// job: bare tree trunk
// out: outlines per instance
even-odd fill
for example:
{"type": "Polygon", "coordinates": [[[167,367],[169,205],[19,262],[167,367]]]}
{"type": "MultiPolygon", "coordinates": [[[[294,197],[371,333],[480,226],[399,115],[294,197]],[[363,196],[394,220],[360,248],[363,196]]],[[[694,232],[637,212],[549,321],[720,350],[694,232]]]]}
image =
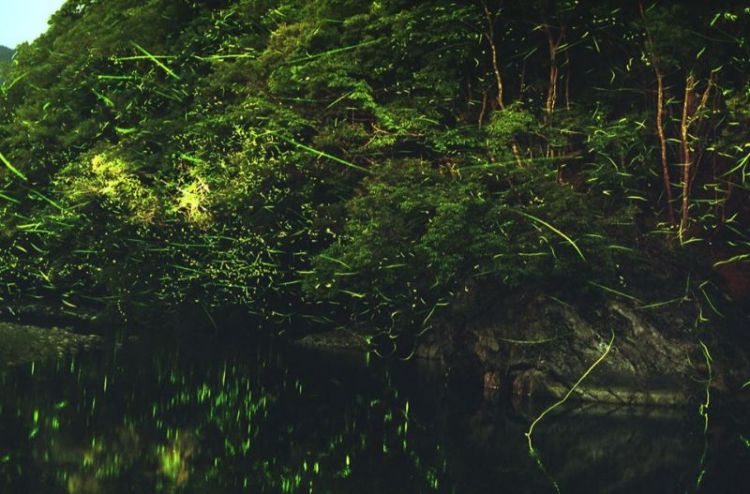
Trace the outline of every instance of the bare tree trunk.
{"type": "Polygon", "coordinates": [[[486,89],[483,93],[482,105],[478,119],[478,126],[479,130],[481,130],[483,125],[484,117],[486,111],[487,105],[488,96],[488,92],[486,89]]]}
{"type": "MultiPolygon", "coordinates": [[[[505,106],[503,96],[503,84],[499,64],[497,49],[495,43],[495,30],[494,26],[497,17],[497,13],[493,13],[489,8],[484,0],[482,0],[481,4],[484,10],[487,24],[487,29],[484,36],[490,48],[491,54],[493,72],[495,79],[496,88],[497,92],[496,99],[497,104],[500,110],[505,110],[505,106]]],[[[519,147],[515,141],[512,141],[511,148],[515,159],[519,166],[523,166],[519,147]]]]}
{"type": "Polygon", "coordinates": [[[695,79],[691,72],[687,77],[686,82],[680,126],[681,159],[683,168],[682,173],[682,185],[681,210],[679,230],[679,237],[681,242],[689,220],[689,188],[692,159],[689,138],[689,129],[691,121],[691,111],[693,92],[695,85],[695,79]]]}
{"type": "Polygon", "coordinates": [[[497,103],[500,109],[504,109],[503,90],[503,85],[499,65],[497,50],[495,44],[495,31],[494,26],[497,14],[490,11],[490,10],[485,1],[481,2],[484,10],[487,24],[487,30],[484,34],[491,51],[491,58],[493,70],[495,78],[497,93],[496,97],[497,103]]]}
{"type": "Polygon", "coordinates": [[[556,39],[552,33],[549,25],[545,23],[544,29],[547,36],[549,52],[549,76],[547,98],[545,107],[546,113],[546,119],[548,124],[554,110],[557,96],[557,91],[559,71],[557,64],[557,57],[558,49],[564,38],[565,34],[565,29],[562,25],[559,29],[559,34],[556,39]]]}
{"type": "Polygon", "coordinates": [[[694,91],[697,83],[692,73],[687,76],[680,129],[681,155],[683,165],[682,182],[681,213],[679,231],[680,241],[687,229],[689,220],[689,201],[693,180],[696,175],[694,171],[702,156],[702,148],[696,161],[692,155],[690,129],[694,122],[702,120],[704,110],[708,103],[709,96],[715,82],[715,75],[713,71],[708,80],[704,91],[697,106],[693,109],[694,91]]]}
{"type": "MultiPolygon", "coordinates": [[[[668,216],[671,225],[675,225],[676,223],[668,160],[667,159],[667,142],[663,124],[664,116],[664,86],[663,75],[660,69],[652,37],[650,31],[646,28],[646,41],[649,60],[654,70],[657,83],[656,127],[656,130],[660,146],[660,155],[663,185],[666,197],[668,216]]],[[[641,16],[645,21],[645,16],[642,2],[639,2],[641,16]]]]}
{"type": "Polygon", "coordinates": [[[565,63],[566,67],[565,82],[565,102],[566,110],[569,111],[571,103],[570,92],[570,82],[571,72],[570,63],[569,50],[565,50],[565,63]]]}
{"type": "Polygon", "coordinates": [[[657,100],[656,129],[660,144],[660,153],[663,184],[666,196],[670,223],[674,225],[676,222],[673,204],[673,199],[669,169],[667,158],[667,143],[663,124],[664,102],[664,90],[663,77],[657,66],[654,66],[657,82],[657,100]]]}

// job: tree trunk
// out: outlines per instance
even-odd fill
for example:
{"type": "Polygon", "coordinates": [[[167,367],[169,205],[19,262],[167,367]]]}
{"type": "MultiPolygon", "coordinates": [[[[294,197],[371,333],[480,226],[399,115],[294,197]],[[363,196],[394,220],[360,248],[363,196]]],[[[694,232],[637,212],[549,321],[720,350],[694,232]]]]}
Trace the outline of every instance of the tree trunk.
{"type": "Polygon", "coordinates": [[[664,101],[664,90],[663,77],[657,65],[654,64],[657,82],[657,100],[656,123],[656,129],[660,144],[660,153],[663,184],[666,196],[669,221],[673,225],[676,223],[671,186],[669,167],[667,159],[667,143],[663,125],[664,101]]]}
{"type": "MultiPolygon", "coordinates": [[[[491,54],[493,72],[495,79],[497,93],[496,100],[498,106],[501,110],[505,110],[503,94],[503,84],[499,64],[497,49],[495,43],[495,30],[494,26],[497,15],[491,11],[484,0],[481,3],[484,10],[487,24],[487,29],[484,35],[490,48],[491,54]]],[[[519,147],[515,141],[512,141],[511,147],[514,157],[519,166],[523,166],[519,147]]]]}
{"type": "Polygon", "coordinates": [[[687,228],[689,217],[689,189],[692,160],[689,138],[689,129],[692,118],[690,113],[692,105],[693,93],[695,82],[694,76],[691,72],[687,77],[686,82],[680,126],[680,134],[682,170],[682,185],[681,210],[679,230],[679,236],[681,242],[684,233],[687,228]]]}
{"type": "MultiPolygon", "coordinates": [[[[656,130],[660,146],[660,156],[663,186],[666,197],[668,216],[671,226],[676,224],[668,160],[667,159],[667,142],[663,124],[664,118],[664,84],[663,75],[660,69],[656,52],[651,34],[647,27],[644,27],[646,35],[646,43],[647,55],[654,70],[657,83],[656,127],[656,130]]],[[[639,2],[641,17],[645,20],[645,15],[642,2],[639,2]]]]}
{"type": "Polygon", "coordinates": [[[549,76],[547,97],[545,106],[547,123],[548,123],[554,110],[556,102],[559,71],[557,60],[558,49],[564,38],[565,34],[565,29],[562,25],[559,29],[559,34],[556,39],[552,33],[549,25],[545,23],[545,32],[547,37],[549,52],[549,76]]]}
{"type": "Polygon", "coordinates": [[[570,92],[571,65],[570,64],[569,50],[565,50],[565,65],[566,69],[565,76],[565,102],[566,110],[569,111],[571,103],[570,92]]]}
{"type": "Polygon", "coordinates": [[[695,174],[694,170],[702,158],[702,148],[695,159],[691,147],[690,128],[696,121],[700,121],[707,106],[711,90],[715,82],[716,73],[712,72],[707,82],[706,87],[697,106],[694,105],[695,89],[697,82],[692,73],[687,76],[680,129],[681,156],[683,167],[682,180],[681,215],[680,219],[679,236],[681,241],[688,226],[689,218],[689,201],[692,184],[695,174]]]}
{"type": "Polygon", "coordinates": [[[491,12],[485,1],[482,1],[482,5],[484,10],[487,24],[487,30],[484,34],[491,51],[491,59],[497,92],[496,99],[498,105],[500,109],[504,109],[503,86],[499,65],[497,50],[495,44],[495,31],[494,26],[496,17],[495,13],[491,12]]]}

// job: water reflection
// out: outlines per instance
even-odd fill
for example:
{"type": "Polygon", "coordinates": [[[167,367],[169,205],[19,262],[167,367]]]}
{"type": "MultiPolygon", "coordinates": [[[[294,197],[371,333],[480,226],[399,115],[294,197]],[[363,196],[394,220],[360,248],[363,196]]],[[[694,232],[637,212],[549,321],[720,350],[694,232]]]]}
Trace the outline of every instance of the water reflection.
{"type": "Polygon", "coordinates": [[[530,493],[553,492],[553,480],[563,492],[693,492],[701,470],[703,492],[741,492],[750,458],[749,431],[744,416],[712,418],[712,427],[704,442],[701,418],[695,413],[580,407],[549,417],[534,435],[547,475],[527,453],[523,434],[534,411],[514,409],[445,387],[441,373],[407,366],[365,365],[360,359],[317,355],[299,351],[277,351],[265,344],[252,351],[237,346],[208,353],[207,346],[159,351],[144,346],[80,356],[74,360],[1,371],[0,380],[0,492],[88,494],[138,492],[182,493],[283,492],[507,492],[530,493]],[[705,444],[708,455],[700,465],[705,444]]]}

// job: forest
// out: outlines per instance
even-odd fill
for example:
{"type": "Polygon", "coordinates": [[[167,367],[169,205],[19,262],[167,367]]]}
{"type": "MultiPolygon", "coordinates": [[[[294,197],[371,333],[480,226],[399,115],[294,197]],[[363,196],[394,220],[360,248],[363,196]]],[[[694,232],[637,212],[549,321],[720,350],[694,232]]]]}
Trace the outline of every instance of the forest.
{"type": "Polygon", "coordinates": [[[169,332],[185,341],[206,334],[280,335],[290,341],[341,332],[383,360],[431,356],[458,369],[447,379],[475,384],[519,396],[545,385],[549,395],[565,400],[591,371],[586,399],[694,403],[706,421],[711,390],[737,400],[746,396],[750,381],[750,192],[750,4],[740,1],[691,2],[598,0],[432,0],[67,0],[50,20],[49,30],[33,42],[0,51],[0,319],[17,323],[69,325],[139,337],[169,332]],[[680,396],[624,394],[613,387],[629,365],[636,382],[662,382],[662,374],[680,376],[680,396]],[[573,321],[568,338],[557,321],[573,321]]]}
{"type": "Polygon", "coordinates": [[[195,303],[210,314],[231,306],[286,325],[351,324],[416,333],[450,310],[471,310],[472,293],[506,293],[536,285],[591,296],[618,293],[655,303],[689,292],[708,318],[724,293],[736,301],[748,302],[748,178],[750,99],[747,34],[750,11],[731,2],[684,4],[525,2],[521,5],[446,2],[283,1],[120,1],[68,1],[52,19],[49,31],[34,43],[20,46],[4,82],[0,104],[2,263],[0,294],[5,311],[40,302],[63,312],[105,311],[124,320],[151,320],[195,303]]]}

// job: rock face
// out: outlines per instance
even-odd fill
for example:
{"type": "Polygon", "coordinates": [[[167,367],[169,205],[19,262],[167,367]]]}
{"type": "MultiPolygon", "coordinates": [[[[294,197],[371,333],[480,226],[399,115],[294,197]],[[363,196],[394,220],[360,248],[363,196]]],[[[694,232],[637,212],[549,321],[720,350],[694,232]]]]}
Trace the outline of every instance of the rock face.
{"type": "Polygon", "coordinates": [[[610,352],[576,389],[574,397],[585,400],[626,404],[676,405],[703,398],[708,377],[711,372],[710,386],[715,390],[739,394],[742,383],[750,379],[750,367],[746,354],[719,338],[700,334],[694,327],[689,308],[681,307],[657,311],[641,310],[620,301],[610,301],[593,310],[583,311],[549,296],[536,295],[525,297],[493,307],[481,318],[471,321],[450,342],[444,331],[423,344],[417,355],[442,359],[447,362],[460,358],[471,362],[484,386],[485,397],[502,394],[518,399],[537,397],[559,398],[565,395],[578,380],[605,351],[613,333],[614,341],[610,352]],[[705,344],[711,359],[709,370],[701,341],[705,344]]]}
{"type": "Polygon", "coordinates": [[[96,335],[81,335],[56,327],[44,328],[33,326],[0,322],[0,365],[16,365],[28,362],[56,358],[98,345],[102,339],[96,335]]]}
{"type": "Polygon", "coordinates": [[[332,350],[348,350],[361,352],[365,351],[368,347],[366,340],[362,337],[352,332],[341,330],[335,330],[322,333],[317,333],[308,335],[294,342],[301,347],[332,350]]]}
{"type": "MultiPolygon", "coordinates": [[[[719,327],[695,327],[696,311],[692,306],[680,304],[648,309],[639,308],[630,303],[612,300],[581,309],[545,294],[519,296],[490,307],[480,316],[462,324],[439,324],[419,340],[415,354],[419,358],[442,362],[447,381],[465,390],[467,386],[481,389],[486,400],[504,396],[520,401],[536,398],[558,399],[566,395],[583,374],[605,353],[611,338],[613,342],[609,352],[575,389],[571,398],[601,403],[649,405],[678,405],[705,400],[706,388],[735,400],[750,399],[750,389],[741,389],[750,378],[750,359],[747,351],[733,344],[731,332],[719,327]]],[[[353,333],[340,330],[303,337],[297,343],[302,346],[330,350],[365,351],[377,344],[353,333]]],[[[392,351],[375,353],[391,355],[392,351]]]]}

